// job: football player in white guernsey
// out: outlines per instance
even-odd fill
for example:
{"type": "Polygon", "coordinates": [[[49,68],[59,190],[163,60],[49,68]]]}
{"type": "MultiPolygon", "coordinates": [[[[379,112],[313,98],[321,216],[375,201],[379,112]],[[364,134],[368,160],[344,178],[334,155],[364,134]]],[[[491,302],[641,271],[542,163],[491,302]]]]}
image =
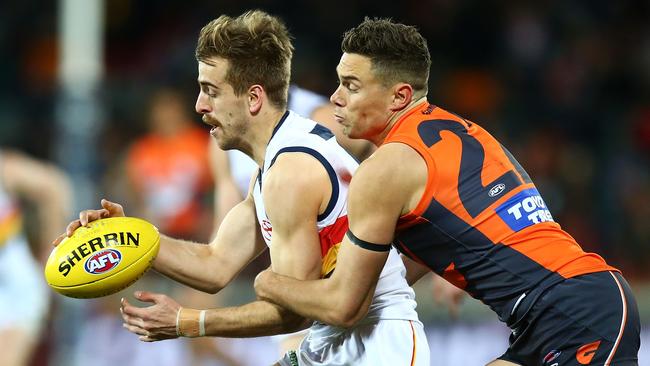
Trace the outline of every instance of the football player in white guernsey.
{"type": "MultiPolygon", "coordinates": [[[[219,148],[214,138],[210,143],[210,163],[214,184],[214,236],[226,214],[247,196],[251,175],[258,173],[259,167],[247,154],[235,149],[224,151],[219,148]]],[[[374,145],[365,140],[352,140],[343,134],[341,125],[337,123],[334,117],[333,105],[327,97],[290,83],[287,103],[288,109],[302,116],[308,117],[331,130],[339,144],[360,161],[366,158],[374,149],[374,145]]],[[[272,336],[269,341],[278,346],[278,350],[281,355],[292,349],[296,349],[307,333],[307,329],[295,333],[272,336]]],[[[254,265],[268,265],[268,258],[263,257],[254,265]]],[[[246,346],[247,339],[238,339],[236,343],[246,346]]]]}
{"type": "MultiPolygon", "coordinates": [[[[299,279],[316,279],[328,276],[335,270],[338,247],[347,229],[346,199],[348,182],[357,166],[356,161],[339,146],[329,130],[286,109],[292,47],[287,29],[279,19],[260,11],[252,11],[235,18],[221,16],[201,29],[196,54],[198,63],[200,91],[195,108],[212,127],[211,132],[221,149],[237,149],[251,157],[259,166],[258,172],[251,180],[247,197],[226,215],[215,238],[209,246],[161,236],[160,252],[154,263],[155,270],[173,279],[198,289],[214,293],[225,286],[251,261],[269,247],[273,271],[299,279]]],[[[329,325],[315,322],[297,351],[287,353],[278,365],[429,365],[428,343],[415,309],[414,293],[405,280],[405,268],[397,253],[392,251],[376,287],[366,295],[370,311],[357,317],[329,317],[329,325]]],[[[256,301],[237,307],[200,310],[185,308],[166,295],[138,291],[134,294],[138,300],[153,303],[148,307],[137,307],[122,299],[121,309],[125,327],[145,341],[202,336],[247,337],[287,333],[309,326],[311,322],[269,302],[256,301]]],[[[71,235],[78,227],[101,217],[125,215],[121,205],[103,200],[102,209],[81,211],[79,220],[70,223],[64,235],[71,235]]]]}
{"type": "Polygon", "coordinates": [[[0,150],[0,335],[3,350],[0,354],[0,366],[28,366],[35,352],[49,309],[50,293],[43,277],[42,265],[33,254],[38,254],[43,263],[50,249],[49,242],[59,231],[71,214],[71,189],[69,180],[63,171],[49,164],[15,151],[0,150]],[[37,229],[34,239],[43,242],[31,247],[23,229],[22,216],[19,203],[24,201],[36,210],[36,222],[27,221],[37,229]]]}

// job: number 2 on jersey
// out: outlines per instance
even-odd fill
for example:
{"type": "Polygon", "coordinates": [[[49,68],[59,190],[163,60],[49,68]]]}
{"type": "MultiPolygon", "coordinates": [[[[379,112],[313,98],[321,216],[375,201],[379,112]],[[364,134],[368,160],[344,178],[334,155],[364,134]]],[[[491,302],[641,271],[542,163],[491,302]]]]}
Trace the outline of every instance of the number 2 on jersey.
{"type": "Polygon", "coordinates": [[[418,133],[423,142],[429,147],[431,147],[442,140],[441,131],[450,131],[460,138],[462,146],[460,169],[458,179],[458,195],[463,205],[472,218],[476,217],[488,207],[505,194],[521,184],[521,182],[514,171],[510,170],[484,186],[482,182],[481,175],[485,158],[485,152],[483,147],[477,139],[470,135],[463,124],[452,120],[431,120],[422,122],[418,127],[418,133]]]}

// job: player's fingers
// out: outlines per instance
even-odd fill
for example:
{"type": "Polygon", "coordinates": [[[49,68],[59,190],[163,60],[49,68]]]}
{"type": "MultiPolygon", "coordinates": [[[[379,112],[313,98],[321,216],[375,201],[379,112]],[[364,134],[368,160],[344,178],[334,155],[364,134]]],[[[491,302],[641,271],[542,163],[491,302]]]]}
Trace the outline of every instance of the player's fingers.
{"type": "Polygon", "coordinates": [[[90,222],[103,218],[110,217],[110,212],[104,208],[99,210],[85,210],[80,212],[79,216],[79,220],[82,226],[86,226],[90,222]]]}
{"type": "Polygon", "coordinates": [[[56,247],[57,246],[68,236],[67,233],[67,232],[60,235],[55,239],[52,242],[52,246],[56,247]]]}
{"type": "Polygon", "coordinates": [[[122,205],[108,200],[106,199],[102,199],[101,202],[102,207],[108,211],[109,211],[111,217],[120,216],[125,216],[124,214],[124,210],[122,205]]]}
{"type": "Polygon", "coordinates": [[[123,301],[121,309],[124,318],[125,315],[130,317],[142,319],[144,318],[148,318],[147,313],[147,308],[140,308],[130,305],[125,299],[121,300],[123,301]]]}
{"type": "Polygon", "coordinates": [[[134,297],[140,301],[145,302],[158,303],[162,301],[166,296],[161,294],[158,294],[146,291],[137,291],[135,292],[134,293],[134,297]]]}
{"type": "Polygon", "coordinates": [[[156,292],[142,291],[137,291],[133,293],[133,295],[137,299],[144,302],[151,302],[155,304],[159,304],[163,302],[167,301],[168,297],[167,295],[155,293],[156,292]]]}
{"type": "Polygon", "coordinates": [[[70,222],[67,227],[66,230],[66,236],[69,237],[74,233],[74,231],[81,227],[81,223],[79,220],[75,220],[71,222],[70,222]]]}
{"type": "Polygon", "coordinates": [[[139,328],[143,330],[147,329],[145,322],[142,318],[135,316],[130,316],[127,314],[122,313],[122,317],[123,321],[123,325],[126,325],[139,328]]]}
{"type": "Polygon", "coordinates": [[[146,330],[138,326],[130,324],[124,323],[123,324],[123,328],[127,329],[130,332],[136,334],[140,336],[148,336],[149,332],[146,330]]]}

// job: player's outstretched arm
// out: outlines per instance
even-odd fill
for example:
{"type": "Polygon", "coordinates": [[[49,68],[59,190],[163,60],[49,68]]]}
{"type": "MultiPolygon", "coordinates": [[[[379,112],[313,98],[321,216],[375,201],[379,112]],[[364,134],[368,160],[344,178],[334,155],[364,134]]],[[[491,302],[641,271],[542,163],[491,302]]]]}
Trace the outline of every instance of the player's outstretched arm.
{"type": "MultiPolygon", "coordinates": [[[[273,225],[271,244],[271,256],[273,269],[280,273],[300,279],[314,279],[319,277],[321,268],[321,257],[316,222],[318,213],[328,204],[330,192],[325,187],[330,186],[328,176],[324,168],[313,158],[303,153],[287,153],[278,158],[265,180],[263,193],[266,212],[273,225]]],[[[179,304],[164,295],[154,295],[136,293],[136,298],[155,303],[147,308],[138,308],[123,300],[122,310],[125,327],[130,331],[140,336],[142,341],[153,341],[181,336],[194,337],[198,336],[247,337],[270,335],[295,331],[308,325],[305,319],[274,304],[264,301],[257,301],[236,307],[201,310],[181,308],[179,304]]]]}
{"type": "Polygon", "coordinates": [[[348,198],[348,213],[351,233],[358,239],[354,239],[347,234],[338,253],[336,269],[330,279],[306,281],[300,281],[267,270],[258,275],[255,286],[258,297],[274,302],[307,318],[318,320],[328,324],[348,327],[354,324],[366,314],[379,276],[388,255],[388,250],[393,239],[396,223],[400,215],[405,214],[412,198],[423,193],[416,190],[426,177],[426,168],[418,155],[405,145],[389,144],[380,148],[372,157],[362,163],[353,178],[350,186],[348,198]],[[412,169],[414,164],[424,170],[424,178],[419,170],[413,174],[412,169]],[[413,164],[408,160],[413,158],[413,164]]]}
{"type": "MultiPolygon", "coordinates": [[[[226,217],[215,239],[209,245],[176,239],[161,234],[160,250],[154,264],[154,269],[163,274],[179,282],[205,292],[216,293],[224,287],[250,262],[266,249],[257,228],[254,205],[251,195],[247,199],[234,207],[226,217]]],[[[124,210],[121,205],[104,199],[101,201],[102,209],[81,211],[78,219],[70,223],[65,232],[54,242],[55,246],[64,238],[73,234],[76,229],[87,224],[92,221],[107,217],[124,216],[124,210]]]]}
{"type": "Polygon", "coordinates": [[[305,322],[296,322],[295,318],[288,318],[283,309],[276,305],[270,303],[259,301],[236,307],[200,310],[182,307],[177,301],[166,295],[142,291],[138,291],[133,294],[140,301],[150,303],[149,307],[140,307],[136,306],[125,299],[121,300],[120,311],[122,315],[124,328],[137,335],[141,341],[150,342],[181,337],[219,336],[224,337],[250,337],[279,334],[294,331],[304,327],[305,322]]]}
{"type": "Polygon", "coordinates": [[[265,250],[266,246],[261,237],[255,214],[255,207],[251,195],[231,209],[224,219],[213,241],[208,245],[190,242],[161,236],[161,246],[153,268],[157,271],[179,282],[208,293],[216,293],[226,286],[249,263],[265,250]]]}

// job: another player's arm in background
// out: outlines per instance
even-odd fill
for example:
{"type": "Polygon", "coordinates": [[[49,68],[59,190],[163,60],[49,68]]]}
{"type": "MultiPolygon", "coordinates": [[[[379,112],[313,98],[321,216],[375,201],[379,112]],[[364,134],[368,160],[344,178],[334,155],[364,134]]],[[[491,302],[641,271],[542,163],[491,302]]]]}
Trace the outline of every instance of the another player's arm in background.
{"type": "Polygon", "coordinates": [[[37,160],[20,153],[11,151],[3,151],[0,161],[0,180],[11,195],[24,199],[36,209],[39,230],[38,234],[39,248],[43,250],[43,259],[45,259],[51,250],[50,244],[51,240],[59,235],[61,229],[72,213],[71,205],[72,201],[71,184],[67,176],[63,171],[51,164],[37,160]]]}
{"type": "MultiPolygon", "coordinates": [[[[272,266],[278,272],[301,280],[318,278],[321,270],[321,257],[316,222],[317,216],[327,205],[329,195],[327,190],[314,187],[329,187],[329,177],[320,163],[309,155],[298,153],[288,153],[280,155],[265,180],[263,194],[267,214],[273,225],[271,248],[272,266]]],[[[124,300],[122,308],[124,321],[128,330],[139,335],[142,341],[154,341],[176,337],[176,318],[179,313],[180,334],[188,336],[201,335],[200,329],[204,329],[204,335],[227,337],[252,337],[285,333],[299,330],[307,325],[304,319],[272,303],[264,301],[255,301],[241,306],[206,310],[203,313],[203,328],[199,325],[201,311],[193,309],[183,309],[179,311],[179,304],[165,296],[145,293],[135,296],[142,300],[156,303],[148,308],[136,308],[124,300]]],[[[227,224],[227,218],[222,226],[227,224]]]]}
{"type": "Polygon", "coordinates": [[[219,148],[219,147],[214,139],[210,139],[210,165],[214,183],[214,198],[215,202],[214,207],[214,233],[215,235],[221,223],[224,219],[227,213],[236,205],[243,200],[242,195],[237,186],[233,178],[227,152],[219,148]]]}
{"type": "Polygon", "coordinates": [[[366,249],[352,243],[347,234],[338,253],[336,270],[329,279],[310,281],[301,281],[266,270],[256,278],[256,291],[259,297],[276,303],[305,317],[329,324],[348,327],[354,324],[366,314],[373,295],[377,281],[389,253],[380,249],[388,249],[392,241],[397,221],[400,215],[407,213],[421,197],[426,181],[426,167],[424,162],[414,150],[402,144],[387,144],[378,149],[373,156],[363,162],[355,174],[350,185],[348,197],[348,214],[351,232],[358,238],[364,241],[376,244],[379,251],[366,249]]]}

